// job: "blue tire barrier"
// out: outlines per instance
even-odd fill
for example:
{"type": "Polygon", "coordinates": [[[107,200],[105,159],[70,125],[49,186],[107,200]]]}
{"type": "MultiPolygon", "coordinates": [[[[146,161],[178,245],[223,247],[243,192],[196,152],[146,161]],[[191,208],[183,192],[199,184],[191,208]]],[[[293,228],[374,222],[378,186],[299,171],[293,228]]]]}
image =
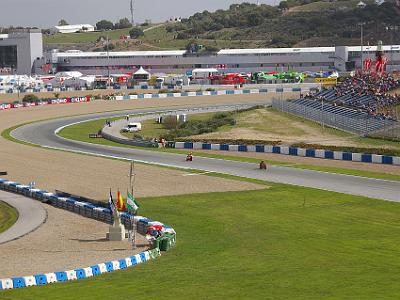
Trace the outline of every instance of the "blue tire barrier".
{"type": "Polygon", "coordinates": [[[191,142],[185,142],[184,144],[184,148],[187,149],[193,149],[193,143],[191,142]]]}
{"type": "Polygon", "coordinates": [[[315,157],[315,149],[306,149],[306,157],[315,157]]]}
{"type": "MultiPolygon", "coordinates": [[[[263,153],[267,152],[270,153],[296,156],[315,157],[326,159],[332,159],[348,161],[383,164],[394,165],[400,165],[400,157],[395,156],[391,156],[367,154],[327,150],[309,149],[281,146],[259,145],[238,145],[220,144],[200,143],[199,149],[208,150],[232,151],[245,152],[256,152],[263,153]]],[[[176,148],[189,148],[188,144],[184,141],[175,143],[176,148]]],[[[9,189],[13,189],[13,187],[9,187],[9,189]]]]}
{"type": "Polygon", "coordinates": [[[100,269],[98,265],[94,265],[96,266],[91,266],[93,276],[96,276],[101,274],[100,269]]]}
{"type": "Polygon", "coordinates": [[[372,155],[370,154],[362,154],[361,157],[361,161],[364,162],[368,163],[372,163],[372,155]]]}
{"type": "Polygon", "coordinates": [[[393,164],[393,157],[389,156],[382,156],[382,164],[391,164],[389,165],[393,164]]]}
{"type": "Polygon", "coordinates": [[[220,146],[220,150],[225,151],[229,151],[229,145],[225,144],[221,144],[220,146]]]}
{"type": "Polygon", "coordinates": [[[43,274],[38,274],[40,275],[36,275],[34,276],[36,280],[36,284],[39,285],[44,285],[48,283],[47,280],[46,276],[43,274]]]}
{"type": "Polygon", "coordinates": [[[107,272],[113,272],[114,270],[112,262],[107,262],[105,263],[107,270],[107,272]]]}
{"type": "Polygon", "coordinates": [[[79,279],[83,279],[86,278],[86,274],[84,270],[82,269],[77,269],[76,271],[75,269],[76,275],[76,277],[79,281],[79,279]]]}
{"type": "Polygon", "coordinates": [[[348,152],[343,152],[342,155],[342,160],[348,161],[352,161],[352,153],[348,152]]]}
{"type": "Polygon", "coordinates": [[[26,287],[24,278],[20,277],[15,277],[17,278],[12,278],[13,286],[13,288],[21,288],[26,287]]]}
{"type": "Polygon", "coordinates": [[[278,146],[273,146],[272,151],[272,153],[279,154],[281,153],[281,148],[278,146]]]}
{"type": "Polygon", "coordinates": [[[326,150],[325,153],[325,158],[328,159],[334,159],[334,152],[329,150],[326,150]]]}
{"type": "Polygon", "coordinates": [[[55,272],[56,277],[58,282],[64,282],[68,280],[66,272],[55,272]]]}
{"type": "Polygon", "coordinates": [[[126,260],[122,259],[120,260],[119,261],[119,267],[120,269],[124,269],[127,268],[126,260]]]}
{"type": "Polygon", "coordinates": [[[296,156],[298,155],[298,149],[296,148],[289,147],[289,155],[296,156]]]}
{"type": "Polygon", "coordinates": [[[206,143],[205,145],[203,142],[202,147],[202,149],[205,150],[211,150],[211,144],[206,143]]]}
{"type": "Polygon", "coordinates": [[[263,145],[256,145],[256,152],[260,152],[261,153],[265,152],[265,146],[263,145]]]}

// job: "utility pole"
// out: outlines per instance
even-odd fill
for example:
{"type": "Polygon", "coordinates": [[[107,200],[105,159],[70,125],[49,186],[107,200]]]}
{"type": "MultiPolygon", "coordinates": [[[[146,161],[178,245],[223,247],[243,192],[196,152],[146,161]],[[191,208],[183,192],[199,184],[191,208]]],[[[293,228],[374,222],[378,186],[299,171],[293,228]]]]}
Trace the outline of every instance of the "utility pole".
{"type": "MultiPolygon", "coordinates": [[[[130,219],[131,225],[129,231],[129,236],[131,240],[133,250],[134,249],[136,249],[136,227],[133,216],[131,216],[130,219]]],[[[132,160],[130,165],[129,180],[130,192],[133,197],[133,193],[135,180],[136,173],[135,175],[134,169],[135,165],[134,166],[134,161],[132,160]]]]}
{"type": "Polygon", "coordinates": [[[133,0],[131,0],[130,3],[131,20],[132,27],[133,25],[134,27],[134,5],[133,0]]]}
{"type": "Polygon", "coordinates": [[[361,22],[357,25],[359,25],[361,30],[360,30],[361,32],[360,36],[361,50],[361,72],[363,72],[364,67],[363,62],[364,64],[363,53],[363,36],[364,32],[363,31],[363,27],[366,23],[365,22],[361,22]]]}
{"type": "Polygon", "coordinates": [[[107,40],[106,44],[107,50],[107,71],[108,77],[107,82],[107,86],[110,87],[110,67],[109,58],[110,60],[109,53],[109,36],[107,33],[107,40]]]}
{"type": "Polygon", "coordinates": [[[391,67],[390,71],[393,71],[394,67],[393,60],[393,33],[397,31],[399,27],[397,26],[387,26],[386,29],[386,31],[390,31],[390,45],[391,43],[390,50],[390,63],[391,67]]]}

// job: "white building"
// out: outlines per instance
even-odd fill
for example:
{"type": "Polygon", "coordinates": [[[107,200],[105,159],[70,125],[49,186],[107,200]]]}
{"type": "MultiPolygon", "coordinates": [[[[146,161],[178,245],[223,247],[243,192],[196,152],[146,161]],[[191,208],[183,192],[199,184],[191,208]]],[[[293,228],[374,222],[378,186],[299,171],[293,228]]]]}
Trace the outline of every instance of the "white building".
{"type": "MultiPolygon", "coordinates": [[[[340,72],[361,69],[361,57],[374,59],[377,46],[363,46],[363,55],[361,55],[361,46],[337,46],[332,47],[288,48],[242,49],[227,49],[207,54],[196,54],[188,53],[184,50],[164,51],[148,51],[110,52],[108,56],[106,52],[53,52],[45,59],[58,71],[78,71],[84,74],[96,75],[106,74],[109,69],[111,74],[132,73],[138,70],[141,66],[153,74],[158,73],[191,74],[194,69],[212,68],[224,73],[237,72],[251,72],[262,71],[267,72],[292,70],[301,72],[308,71],[319,71],[336,70],[340,72]]],[[[400,70],[400,45],[386,45],[383,49],[388,59],[388,70],[400,70]]]]}
{"type": "Polygon", "coordinates": [[[71,25],[55,26],[51,31],[52,34],[57,33],[62,33],[66,34],[68,33],[87,32],[91,32],[95,31],[95,27],[93,25],[87,24],[74,24],[76,25],[71,25]]]}
{"type": "Polygon", "coordinates": [[[43,56],[43,51],[42,34],[40,30],[36,29],[15,29],[7,35],[1,35],[0,40],[0,73],[3,74],[7,73],[11,74],[15,73],[20,74],[24,74],[31,75],[34,65],[37,61],[40,61],[43,56]],[[5,72],[4,70],[9,70],[5,72]]]}

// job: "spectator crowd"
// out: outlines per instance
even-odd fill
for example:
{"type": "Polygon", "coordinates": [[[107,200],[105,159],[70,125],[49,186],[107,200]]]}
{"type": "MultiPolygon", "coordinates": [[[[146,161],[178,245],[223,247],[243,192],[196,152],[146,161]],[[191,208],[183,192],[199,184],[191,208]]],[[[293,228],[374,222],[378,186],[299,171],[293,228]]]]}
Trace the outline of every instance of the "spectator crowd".
{"type": "Polygon", "coordinates": [[[396,119],[396,106],[400,104],[400,94],[391,94],[390,91],[400,88],[400,80],[395,78],[389,74],[377,75],[379,74],[360,74],[347,78],[331,89],[328,93],[323,91],[316,95],[316,100],[322,100],[331,102],[335,105],[344,106],[354,108],[360,111],[364,111],[371,115],[385,119],[396,119]]]}

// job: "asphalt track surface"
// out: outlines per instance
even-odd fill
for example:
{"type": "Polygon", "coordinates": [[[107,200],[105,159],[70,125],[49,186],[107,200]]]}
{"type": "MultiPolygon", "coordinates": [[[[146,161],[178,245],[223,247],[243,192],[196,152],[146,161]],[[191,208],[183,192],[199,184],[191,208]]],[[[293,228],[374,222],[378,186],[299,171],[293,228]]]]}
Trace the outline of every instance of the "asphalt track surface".
{"type": "Polygon", "coordinates": [[[46,211],[38,201],[19,195],[2,191],[0,191],[0,200],[8,204],[17,210],[19,215],[16,223],[3,233],[0,233],[0,244],[2,244],[14,240],[27,234],[33,231],[39,227],[45,222],[47,215],[46,211]]]}
{"type": "Polygon", "coordinates": [[[400,202],[400,182],[367,178],[355,176],[330,173],[279,166],[270,166],[267,172],[259,170],[257,164],[209,158],[195,157],[193,162],[185,162],[185,155],[155,151],[100,145],[67,140],[56,135],[56,131],[71,124],[102,118],[109,118],[138,113],[155,113],[161,109],[143,109],[141,110],[132,110],[101,113],[40,122],[31,124],[16,129],[10,134],[15,138],[30,143],[43,146],[43,147],[106,157],[116,158],[172,167],[201,170],[205,172],[214,172],[280,183],[309,187],[384,200],[400,202]]]}

